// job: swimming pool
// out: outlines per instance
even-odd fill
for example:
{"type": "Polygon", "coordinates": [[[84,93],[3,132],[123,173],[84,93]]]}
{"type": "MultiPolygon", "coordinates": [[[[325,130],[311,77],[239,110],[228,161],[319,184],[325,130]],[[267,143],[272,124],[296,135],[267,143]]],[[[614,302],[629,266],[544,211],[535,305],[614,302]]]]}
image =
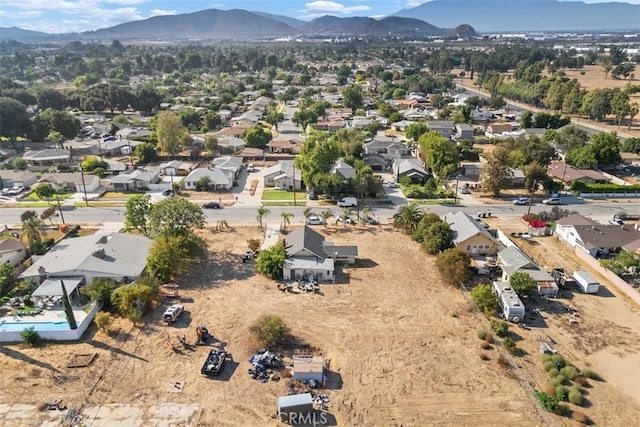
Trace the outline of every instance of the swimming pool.
{"type": "Polygon", "coordinates": [[[71,330],[66,320],[65,321],[47,322],[6,322],[0,323],[0,332],[20,332],[24,330],[33,327],[36,332],[41,331],[48,331],[71,330]]]}

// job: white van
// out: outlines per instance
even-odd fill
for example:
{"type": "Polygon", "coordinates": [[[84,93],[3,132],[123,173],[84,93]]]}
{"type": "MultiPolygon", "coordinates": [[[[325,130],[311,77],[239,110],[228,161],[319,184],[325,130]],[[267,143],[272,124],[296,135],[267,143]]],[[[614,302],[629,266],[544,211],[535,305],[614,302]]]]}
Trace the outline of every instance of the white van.
{"type": "Polygon", "coordinates": [[[345,197],[343,198],[337,202],[337,206],[340,207],[357,207],[357,199],[354,197],[345,197]]]}

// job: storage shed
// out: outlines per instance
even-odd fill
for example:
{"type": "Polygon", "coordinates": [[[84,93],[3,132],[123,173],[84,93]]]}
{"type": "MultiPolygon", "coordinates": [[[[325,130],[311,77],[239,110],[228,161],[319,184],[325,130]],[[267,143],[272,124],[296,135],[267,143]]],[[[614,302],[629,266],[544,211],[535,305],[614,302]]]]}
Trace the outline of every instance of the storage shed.
{"type": "Polygon", "coordinates": [[[295,380],[306,381],[315,381],[318,385],[322,384],[324,377],[324,359],[320,356],[315,356],[311,357],[307,356],[293,356],[293,377],[295,380]]]}
{"type": "Polygon", "coordinates": [[[280,421],[291,424],[296,424],[297,420],[305,419],[305,415],[312,413],[313,411],[313,399],[311,393],[306,393],[302,394],[285,396],[278,397],[278,405],[277,416],[280,421]]]}

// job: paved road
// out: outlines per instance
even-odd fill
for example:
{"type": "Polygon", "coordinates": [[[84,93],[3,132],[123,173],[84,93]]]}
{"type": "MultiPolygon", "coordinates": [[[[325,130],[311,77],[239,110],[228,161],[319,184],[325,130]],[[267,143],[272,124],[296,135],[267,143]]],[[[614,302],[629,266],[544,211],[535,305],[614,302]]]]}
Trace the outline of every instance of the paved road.
{"type": "MultiPolygon", "coordinates": [[[[464,198],[456,205],[424,205],[425,210],[441,215],[447,212],[461,210],[473,216],[479,212],[491,212],[493,216],[518,218],[528,211],[528,206],[515,206],[509,203],[470,204],[464,198]]],[[[640,213],[640,202],[618,201],[585,202],[574,199],[574,203],[561,206],[604,223],[615,214],[623,210],[630,213],[640,213]]],[[[85,224],[106,223],[124,223],[124,207],[82,207],[63,211],[65,221],[69,223],[85,224]]],[[[242,225],[248,225],[257,224],[256,215],[257,206],[244,206],[240,205],[217,210],[204,210],[208,223],[213,224],[219,220],[225,220],[231,224],[242,225]]],[[[294,213],[293,223],[301,223],[304,219],[302,213],[305,207],[269,207],[271,213],[263,219],[267,222],[281,222],[281,212],[289,212],[294,213]]],[[[0,224],[14,225],[20,223],[20,216],[25,208],[2,208],[0,212],[0,224]]],[[[397,206],[373,207],[372,211],[380,221],[388,221],[397,210],[397,206]]],[[[531,213],[537,213],[544,210],[548,211],[552,207],[536,203],[531,208],[531,213]]],[[[343,211],[335,206],[315,207],[316,211],[331,209],[337,217],[343,211]]],[[[32,209],[39,212],[43,209],[32,209]]]]}

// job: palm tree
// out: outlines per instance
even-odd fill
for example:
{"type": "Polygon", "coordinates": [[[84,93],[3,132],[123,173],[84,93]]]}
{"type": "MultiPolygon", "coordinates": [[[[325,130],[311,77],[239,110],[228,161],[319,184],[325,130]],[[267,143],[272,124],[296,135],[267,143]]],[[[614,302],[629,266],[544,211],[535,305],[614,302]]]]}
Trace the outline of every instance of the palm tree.
{"type": "Polygon", "coordinates": [[[344,208],[342,214],[340,218],[342,220],[344,228],[345,226],[346,228],[347,221],[348,217],[349,219],[352,213],[352,209],[350,208],[344,208]]]}
{"type": "Polygon", "coordinates": [[[309,218],[311,216],[316,215],[310,207],[306,207],[303,211],[303,214],[305,218],[309,218]]]}
{"type": "Polygon", "coordinates": [[[271,213],[269,209],[263,206],[262,206],[257,209],[257,220],[259,223],[260,230],[264,227],[262,221],[264,217],[265,216],[271,213]]]}
{"type": "Polygon", "coordinates": [[[402,229],[405,233],[413,233],[417,227],[424,213],[416,204],[408,204],[401,207],[398,212],[397,216],[394,218],[393,223],[394,228],[402,229]]]}
{"type": "Polygon", "coordinates": [[[285,231],[290,223],[291,218],[295,215],[294,214],[289,212],[283,212],[282,211],[281,216],[283,220],[283,228],[285,231]]]}
{"type": "Polygon", "coordinates": [[[330,210],[327,209],[320,212],[320,216],[323,221],[325,228],[329,218],[333,218],[335,217],[334,213],[330,210]]]}
{"type": "Polygon", "coordinates": [[[367,222],[367,218],[371,215],[371,216],[375,216],[371,209],[367,204],[363,209],[362,212],[362,216],[361,221],[365,226],[367,222]]]}
{"type": "Polygon", "coordinates": [[[25,211],[21,216],[22,224],[22,228],[23,232],[20,239],[26,239],[30,248],[34,243],[41,241],[46,234],[43,223],[38,217],[35,211],[25,211]]]}

